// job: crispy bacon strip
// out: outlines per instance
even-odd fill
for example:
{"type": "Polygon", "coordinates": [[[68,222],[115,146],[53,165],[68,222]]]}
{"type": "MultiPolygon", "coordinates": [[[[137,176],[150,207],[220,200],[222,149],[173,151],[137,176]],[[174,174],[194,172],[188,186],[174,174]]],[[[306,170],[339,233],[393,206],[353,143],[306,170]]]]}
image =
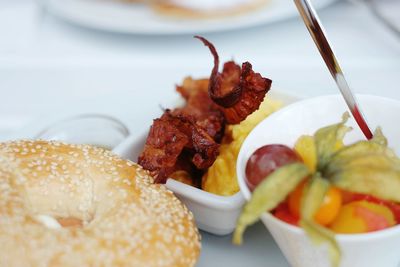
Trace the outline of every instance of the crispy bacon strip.
{"type": "Polygon", "coordinates": [[[155,120],[150,130],[143,152],[139,157],[138,162],[141,166],[150,171],[155,178],[155,181],[159,183],[165,183],[169,175],[178,170],[191,169],[185,167],[180,156],[184,151],[191,156],[186,158],[198,169],[205,169],[211,166],[218,155],[219,145],[201,128],[194,123],[191,118],[179,115],[173,115],[168,109],[161,118],[155,120]]]}
{"type": "Polygon", "coordinates": [[[177,90],[186,101],[186,105],[183,107],[165,111],[161,118],[155,119],[148,135],[144,149],[138,160],[139,164],[152,173],[157,183],[165,183],[168,177],[184,173],[185,177],[188,173],[193,179],[195,184],[202,184],[195,179],[200,178],[204,170],[213,164],[219,154],[219,145],[223,136],[226,123],[233,124],[239,123],[259,107],[271,85],[271,80],[264,78],[258,73],[253,72],[251,64],[247,62],[243,63],[241,67],[232,61],[225,63],[222,72],[218,74],[219,62],[219,57],[213,45],[205,39],[197,36],[210,50],[214,57],[214,65],[210,79],[196,80],[186,78],[182,86],[177,86],[177,90]]]}
{"type": "Polygon", "coordinates": [[[179,156],[185,146],[189,143],[188,136],[172,125],[166,120],[162,118],[154,120],[149,132],[144,148],[138,159],[138,163],[144,168],[150,171],[150,172],[155,178],[156,182],[165,182],[166,177],[175,170],[175,166],[179,156]]]}
{"type": "Polygon", "coordinates": [[[232,61],[225,63],[223,69],[222,73],[218,73],[219,65],[219,56],[214,46],[209,41],[204,38],[199,36],[194,37],[201,40],[210,50],[214,58],[214,66],[211,73],[209,87],[209,94],[211,99],[220,106],[223,113],[228,124],[235,124],[239,123],[243,120],[250,114],[257,110],[263,100],[265,95],[270,89],[272,82],[271,80],[262,77],[259,73],[255,73],[252,69],[252,65],[248,62],[243,63],[241,68],[232,61]]]}
{"type": "Polygon", "coordinates": [[[193,117],[188,116],[178,115],[174,115],[168,111],[161,117],[166,119],[167,121],[178,129],[182,133],[186,135],[189,141],[185,146],[185,148],[189,149],[193,152],[193,156],[192,163],[199,169],[205,169],[211,166],[215,160],[218,155],[219,144],[215,142],[213,138],[209,136],[207,132],[196,124],[193,117]]]}
{"type": "Polygon", "coordinates": [[[177,86],[177,90],[186,100],[186,105],[181,108],[177,108],[172,111],[172,114],[187,117],[191,117],[193,122],[201,128],[205,130],[212,139],[219,143],[222,139],[224,133],[225,123],[224,115],[219,108],[210,98],[208,94],[208,79],[194,80],[189,77],[184,79],[182,86],[177,86]]]}

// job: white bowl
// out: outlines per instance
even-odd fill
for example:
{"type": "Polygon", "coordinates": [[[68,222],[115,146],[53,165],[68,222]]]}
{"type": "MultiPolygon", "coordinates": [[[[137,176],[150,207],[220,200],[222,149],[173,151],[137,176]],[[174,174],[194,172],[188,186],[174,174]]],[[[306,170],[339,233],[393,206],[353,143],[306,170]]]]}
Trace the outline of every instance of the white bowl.
{"type": "MultiPolygon", "coordinates": [[[[252,196],[245,182],[245,167],[248,159],[257,148],[267,144],[284,144],[292,147],[299,136],[305,134],[313,134],[318,128],[341,121],[341,116],[347,109],[341,95],[332,95],[313,98],[297,102],[274,113],[259,124],[249,135],[241,147],[237,163],[237,173],[239,185],[242,193],[247,200],[252,196]]],[[[340,267],[398,267],[400,263],[400,225],[391,228],[371,233],[361,234],[335,235],[342,252],[340,267]]],[[[264,213],[261,219],[272,235],[290,264],[294,267],[307,267],[316,266],[320,267],[331,266],[326,249],[322,246],[318,247],[312,244],[302,229],[288,224],[279,220],[269,213],[264,213]]],[[[368,95],[356,95],[370,126],[373,130],[378,125],[382,127],[391,147],[399,154],[400,150],[400,126],[396,123],[400,114],[400,102],[386,98],[368,95]]],[[[364,138],[353,119],[347,123],[353,127],[353,131],[349,133],[345,139],[346,143],[364,138]]]]}
{"type": "MultiPolygon", "coordinates": [[[[245,202],[244,198],[239,192],[231,196],[219,196],[193,187],[172,179],[168,179],[166,185],[193,213],[198,227],[203,230],[218,235],[223,235],[230,234],[235,228],[237,219],[245,202]]],[[[136,162],[138,157],[142,150],[148,133],[148,129],[144,129],[133,134],[112,151],[119,155],[136,162]]],[[[274,92],[267,95],[275,100],[280,101],[285,105],[298,101],[298,98],[284,93],[274,92]]],[[[177,103],[172,103],[166,107],[172,108],[177,106],[177,103]]]]}

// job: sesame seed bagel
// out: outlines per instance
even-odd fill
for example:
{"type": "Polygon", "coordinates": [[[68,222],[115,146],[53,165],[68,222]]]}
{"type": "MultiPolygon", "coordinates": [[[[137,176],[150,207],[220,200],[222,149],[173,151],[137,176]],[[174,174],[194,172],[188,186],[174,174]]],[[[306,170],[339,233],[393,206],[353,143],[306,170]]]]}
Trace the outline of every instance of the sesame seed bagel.
{"type": "Polygon", "coordinates": [[[104,149],[83,145],[70,145],[58,142],[36,141],[17,141],[0,144],[0,266],[14,267],[18,266],[35,267],[69,266],[73,267],[98,266],[193,266],[198,258],[200,247],[199,235],[191,213],[164,185],[154,184],[152,178],[136,164],[122,159],[104,149]]]}

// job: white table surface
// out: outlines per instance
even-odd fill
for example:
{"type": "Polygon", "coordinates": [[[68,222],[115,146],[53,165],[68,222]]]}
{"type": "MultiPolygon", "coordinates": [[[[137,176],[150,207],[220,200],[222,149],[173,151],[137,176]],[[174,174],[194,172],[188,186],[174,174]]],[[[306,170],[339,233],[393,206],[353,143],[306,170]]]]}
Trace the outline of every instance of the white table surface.
{"type": "MultiPolygon", "coordinates": [[[[113,115],[126,123],[132,132],[150,125],[151,121],[159,112],[159,104],[171,102],[177,97],[173,87],[187,75],[197,77],[208,76],[212,67],[212,59],[207,49],[190,35],[168,36],[148,36],[115,34],[85,29],[68,24],[40,11],[31,0],[0,0],[0,140],[4,140],[36,120],[44,121],[49,117],[67,112],[99,112],[113,115]]],[[[303,97],[334,93],[338,92],[302,22],[297,18],[282,22],[238,31],[209,34],[205,34],[217,47],[222,62],[233,58],[238,62],[249,60],[256,70],[273,80],[273,90],[280,90],[303,97]]],[[[375,94],[400,99],[400,41],[392,35],[363,7],[346,2],[339,2],[319,12],[351,86],[356,92],[375,94]]],[[[263,226],[258,224],[248,232],[244,246],[240,248],[230,245],[230,236],[222,238],[203,233],[203,251],[198,266],[259,266],[284,267],[289,266],[263,226]]],[[[399,20],[400,6],[398,1],[387,9],[399,20]]]]}

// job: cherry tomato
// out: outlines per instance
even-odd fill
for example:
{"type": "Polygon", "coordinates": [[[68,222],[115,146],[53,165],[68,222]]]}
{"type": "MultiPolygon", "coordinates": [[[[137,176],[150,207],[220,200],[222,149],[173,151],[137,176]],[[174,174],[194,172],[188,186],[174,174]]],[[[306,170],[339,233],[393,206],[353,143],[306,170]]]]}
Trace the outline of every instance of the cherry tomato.
{"type": "Polygon", "coordinates": [[[246,183],[250,190],[254,190],[259,183],[267,177],[267,176],[278,168],[284,165],[296,162],[300,162],[302,161],[298,154],[292,149],[284,145],[275,144],[264,146],[256,150],[249,159],[246,166],[246,183]]]}
{"type": "Polygon", "coordinates": [[[303,181],[295,188],[295,190],[290,193],[288,199],[288,206],[290,211],[294,216],[299,217],[300,217],[300,209],[303,190],[307,181],[307,179],[303,181]]]}
{"type": "Polygon", "coordinates": [[[364,200],[354,201],[347,204],[343,205],[334,221],[331,223],[330,228],[334,231],[338,233],[362,233],[381,230],[392,226],[395,224],[395,220],[393,214],[389,208],[383,205],[378,204],[364,200]]]}
{"type": "MultiPolygon", "coordinates": [[[[322,225],[327,225],[331,223],[336,217],[339,212],[340,208],[342,204],[342,198],[340,190],[332,186],[328,191],[325,196],[322,204],[319,209],[315,215],[314,220],[318,223],[322,225]]],[[[289,195],[288,202],[289,209],[292,214],[297,217],[300,217],[300,211],[301,201],[303,194],[304,188],[308,180],[304,180],[303,182],[299,184],[293,192],[289,195]]]]}
{"type": "Polygon", "coordinates": [[[386,206],[387,207],[391,210],[395,218],[397,224],[400,224],[400,204],[375,197],[371,195],[363,194],[359,193],[355,193],[347,191],[342,191],[342,195],[343,197],[346,201],[345,203],[353,201],[364,200],[374,203],[386,206]]]}
{"type": "Polygon", "coordinates": [[[281,220],[285,222],[293,225],[298,226],[299,221],[299,217],[294,216],[290,211],[288,205],[289,204],[285,201],[280,204],[276,208],[273,213],[274,216],[281,220]]]}

